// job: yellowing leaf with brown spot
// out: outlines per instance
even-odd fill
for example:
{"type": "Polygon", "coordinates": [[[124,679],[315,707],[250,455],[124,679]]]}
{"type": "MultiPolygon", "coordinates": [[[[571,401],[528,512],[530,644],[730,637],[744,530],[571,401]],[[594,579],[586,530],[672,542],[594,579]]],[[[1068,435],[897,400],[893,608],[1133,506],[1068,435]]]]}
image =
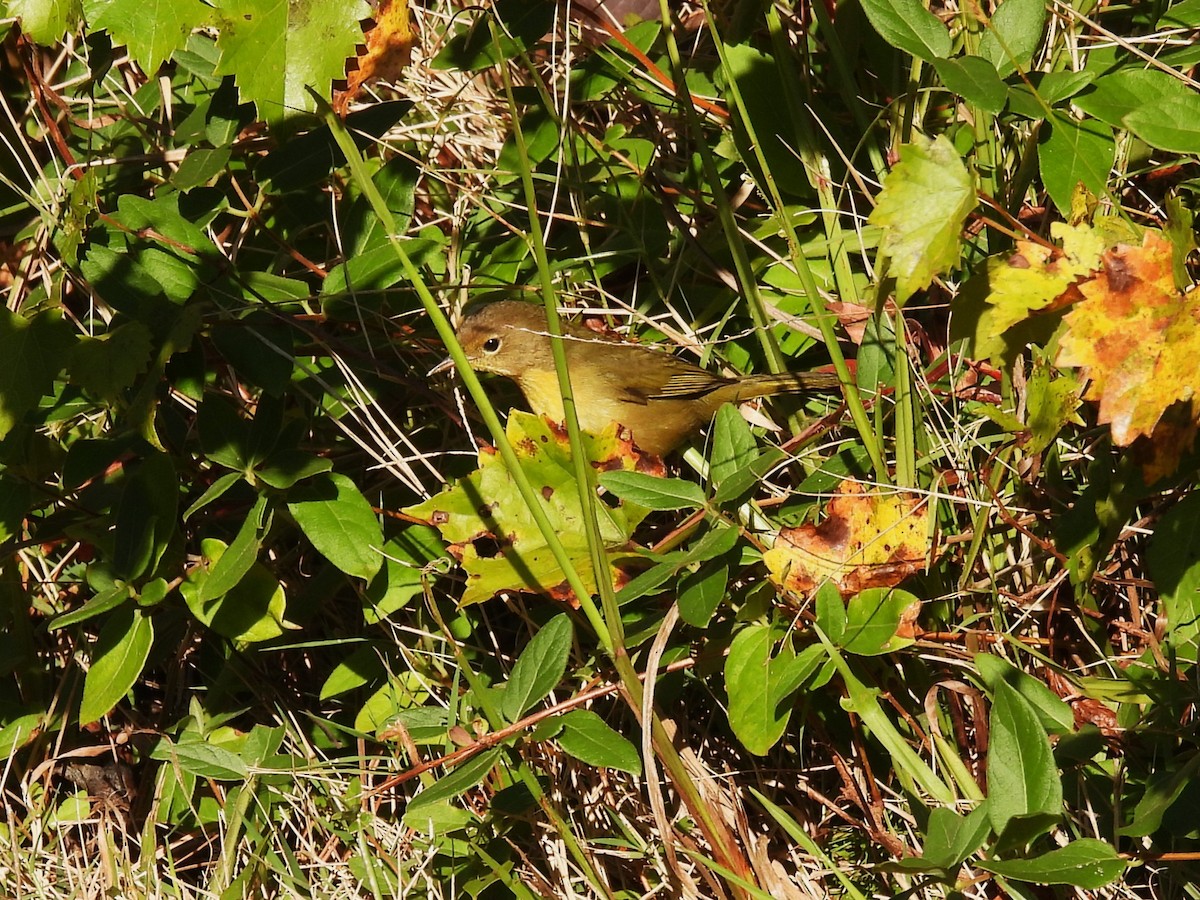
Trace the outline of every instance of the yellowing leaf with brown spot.
{"type": "Polygon", "coordinates": [[[826,580],[834,583],[845,597],[871,587],[892,587],[925,567],[929,551],[929,506],[926,498],[910,493],[891,491],[867,491],[856,481],[843,481],[838,494],[829,502],[824,520],[817,526],[805,525],[780,532],[773,548],[764,553],[764,560],[774,581],[789,590],[802,594],[809,593],[826,580]]]}
{"type": "MultiPolygon", "coordinates": [[[[432,498],[403,511],[436,527],[466,572],[466,588],[460,601],[463,606],[484,601],[503,591],[535,592],[569,600],[573,597],[558,562],[518,490],[513,477],[498,452],[488,448],[479,452],[479,468],[432,498]]],[[[573,567],[589,590],[597,588],[587,540],[583,508],[566,433],[561,426],[534,414],[513,411],[505,429],[520,466],[543,502],[543,507],[573,567]]],[[[628,433],[614,424],[598,435],[584,434],[584,443],[590,463],[588,490],[597,491],[599,472],[635,470],[663,475],[662,460],[636,450],[628,433]]],[[[596,501],[601,539],[607,549],[613,583],[619,587],[626,577],[616,564],[633,553],[624,548],[648,510],[624,500],[613,505],[596,501]]]]}
{"type": "Polygon", "coordinates": [[[1091,383],[1083,397],[1099,402],[1099,422],[1110,424],[1113,442],[1125,447],[1141,436],[1152,436],[1164,413],[1175,403],[1185,401],[1192,405],[1187,418],[1195,419],[1194,398],[1200,383],[1200,294],[1194,290],[1184,295],[1174,285],[1171,244],[1157,232],[1147,232],[1141,246],[1119,245],[1104,253],[1100,270],[1078,286],[1084,298],[1065,318],[1066,332],[1061,341],[1057,364],[1085,367],[1091,383]]]}
{"type": "Polygon", "coordinates": [[[1090,227],[1053,223],[1051,235],[1062,242],[1062,251],[1032,241],[1019,241],[1011,254],[989,260],[985,271],[974,276],[964,288],[964,293],[982,295],[986,302],[974,329],[974,355],[981,360],[1001,356],[1006,348],[1004,332],[1038,312],[1057,307],[1080,295],[1068,292],[1077,281],[1098,267],[1104,246],[1103,239],[1090,227]]]}

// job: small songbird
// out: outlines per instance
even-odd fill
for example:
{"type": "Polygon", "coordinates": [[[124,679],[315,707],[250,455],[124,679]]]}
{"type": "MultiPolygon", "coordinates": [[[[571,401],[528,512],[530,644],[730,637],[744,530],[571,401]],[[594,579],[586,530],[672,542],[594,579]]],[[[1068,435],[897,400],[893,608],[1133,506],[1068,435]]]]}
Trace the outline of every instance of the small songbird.
{"type": "MultiPolygon", "coordinates": [[[[596,434],[614,422],[628,427],[637,446],[656,455],[665,455],[710,422],[721,405],[775,394],[838,390],[840,382],[835,374],[809,372],[755,375],[738,378],[722,377],[661,351],[603,335],[577,324],[564,323],[562,331],[580,428],[596,434]]],[[[457,336],[474,369],[503,376],[515,381],[534,412],[561,422],[564,412],[544,308],[535,304],[518,301],[498,301],[482,307],[462,321],[457,336]]],[[[450,368],[449,359],[433,371],[450,368]]]]}

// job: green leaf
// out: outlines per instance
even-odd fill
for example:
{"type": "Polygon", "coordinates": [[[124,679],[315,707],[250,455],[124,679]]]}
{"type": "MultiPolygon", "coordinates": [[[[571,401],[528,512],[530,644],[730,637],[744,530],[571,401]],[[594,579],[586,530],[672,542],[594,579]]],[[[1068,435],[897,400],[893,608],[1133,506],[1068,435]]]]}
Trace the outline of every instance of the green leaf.
{"type": "Polygon", "coordinates": [[[1065,884],[1089,890],[1095,890],[1115,882],[1129,866],[1129,862],[1121,858],[1110,844],[1095,839],[1083,838],[1034,858],[979,861],[978,867],[1006,878],[1037,884],[1065,884]]]}
{"type": "Polygon", "coordinates": [[[122,583],[98,593],[77,609],[62,614],[51,620],[47,627],[51,632],[95,617],[118,607],[130,598],[129,587],[122,583]]]}
{"type": "Polygon", "coordinates": [[[698,628],[706,627],[724,596],[728,587],[730,567],[728,561],[718,558],[703,563],[696,571],[683,574],[679,579],[677,586],[677,593],[680,616],[685,622],[698,628]]]}
{"type": "Polygon", "coordinates": [[[490,13],[478,7],[479,15],[464,30],[447,41],[445,46],[432,62],[433,69],[450,69],[470,72],[489,67],[528,50],[554,27],[554,4],[524,0],[498,0],[492,5],[490,13]],[[492,38],[494,26],[498,39],[500,58],[496,55],[496,43],[492,38]],[[496,24],[491,21],[492,14],[497,20],[496,24]]]}
{"type": "Polygon", "coordinates": [[[1148,144],[1159,149],[1186,154],[1200,154],[1200,96],[1193,94],[1183,97],[1160,98],[1156,103],[1136,109],[1124,117],[1124,124],[1148,144]]]}
{"type": "Polygon", "coordinates": [[[382,564],[381,550],[384,541],[376,515],[352,481],[339,473],[314,477],[289,495],[288,508],[299,526],[317,550],[339,569],[347,574],[369,580],[378,572],[382,564]]]}
{"type": "Polygon", "coordinates": [[[185,192],[207,184],[225,170],[233,153],[227,146],[216,149],[196,149],[189,152],[170,179],[172,185],[181,191],[185,192]]]}
{"type": "Polygon", "coordinates": [[[221,51],[215,74],[235,76],[242,101],[254,103],[261,118],[277,122],[299,111],[311,111],[314,107],[306,86],[327,97],[334,80],[344,77],[346,60],[356,55],[356,45],[362,41],[360,21],[371,16],[370,6],[362,0],[295,0],[285,3],[278,0],[221,0],[213,14],[219,29],[218,46],[221,51]]]}
{"type": "Polygon", "coordinates": [[[74,337],[58,312],[42,312],[29,319],[12,312],[6,307],[0,305],[0,358],[5,362],[0,368],[0,437],[6,435],[22,417],[36,406],[43,395],[49,392],[74,337]]]}
{"type": "Polygon", "coordinates": [[[34,501],[32,486],[27,482],[15,479],[8,475],[0,473],[0,544],[22,534],[24,523],[34,501]]]}
{"type": "Polygon", "coordinates": [[[844,642],[847,626],[847,615],[846,606],[836,585],[827,581],[818,587],[816,594],[816,606],[817,624],[833,644],[837,646],[844,642]]]}
{"type": "Polygon", "coordinates": [[[986,804],[981,804],[964,817],[947,808],[938,807],[931,811],[925,832],[923,853],[916,861],[922,865],[910,867],[922,871],[932,868],[953,872],[975,851],[982,845],[990,830],[986,804]]]}
{"type": "Polygon", "coordinates": [[[823,657],[823,650],[818,644],[808,648],[797,657],[788,638],[780,641],[780,632],[768,625],[752,625],[739,632],[731,644],[725,667],[726,686],[729,696],[729,719],[731,728],[746,748],[756,755],[764,755],[774,746],[785,730],[792,711],[792,696],[806,678],[816,669],[823,657]],[[778,653],[771,654],[778,643],[778,653]]]}
{"type": "Polygon", "coordinates": [[[210,576],[208,571],[216,567],[227,551],[224,543],[215,539],[206,539],[201,542],[202,565],[190,569],[180,587],[182,596],[196,619],[216,632],[236,641],[247,644],[270,640],[281,635],[289,625],[285,619],[286,597],[282,585],[261,563],[253,562],[233,587],[209,599],[203,599],[204,587],[210,576]]]}
{"type": "Polygon", "coordinates": [[[1023,71],[1028,71],[1042,40],[1047,14],[1045,0],[1004,0],[993,13],[979,42],[978,53],[993,64],[1001,77],[1007,77],[1019,68],[1023,71]]]}
{"type": "Polygon", "coordinates": [[[748,424],[734,404],[725,404],[717,411],[712,432],[712,444],[709,462],[709,476],[715,486],[721,487],[728,477],[753,464],[759,455],[757,444],[748,424]]]}
{"type": "Polygon", "coordinates": [[[559,614],[546,623],[534,636],[518,657],[505,687],[501,709],[502,713],[509,722],[515,722],[530,708],[549,694],[563,677],[573,638],[573,627],[567,614],[559,614]]]}
{"type": "Polygon", "coordinates": [[[387,542],[383,549],[385,562],[379,573],[369,583],[363,595],[363,619],[369,624],[376,624],[407,605],[410,600],[421,593],[432,577],[425,572],[425,567],[432,561],[446,556],[446,550],[434,529],[421,526],[411,526],[387,542]]]}
{"type": "MultiPolygon", "coordinates": [[[[415,189],[420,173],[417,163],[403,155],[396,155],[386,162],[382,168],[373,176],[372,180],[387,208],[393,215],[398,235],[407,230],[415,206],[415,189]]],[[[387,231],[365,196],[359,195],[353,202],[345,217],[342,240],[346,248],[347,259],[353,259],[371,250],[382,247],[391,248],[387,231]]],[[[356,280],[355,287],[362,287],[356,280]]],[[[395,251],[391,250],[394,259],[395,251]]]]}
{"type": "Polygon", "coordinates": [[[1051,446],[1068,423],[1082,425],[1083,421],[1078,413],[1083,388],[1073,374],[1059,371],[1035,348],[1033,371],[1029,377],[1027,389],[1027,423],[1030,437],[1024,448],[1030,455],[1039,454],[1051,446]]]}
{"type": "Polygon", "coordinates": [[[1155,833],[1162,825],[1163,817],[1188,787],[1192,786],[1200,766],[1200,755],[1193,755],[1180,765],[1179,758],[1172,760],[1168,771],[1152,773],[1146,784],[1144,793],[1134,809],[1130,823],[1118,829],[1118,835],[1133,837],[1146,837],[1155,833]]]}
{"type": "Polygon", "coordinates": [[[127,604],[107,619],[91,652],[92,662],[86,674],[79,712],[79,725],[86,725],[106,715],[131,689],[141,674],[149,654],[154,634],[152,621],[132,604],[127,604]]]}
{"type": "Polygon", "coordinates": [[[58,43],[67,31],[74,31],[82,18],[82,6],[80,0],[7,0],[7,15],[12,16],[19,20],[23,31],[35,42],[42,45],[52,45],[58,43]]]}
{"type": "Polygon", "coordinates": [[[46,710],[27,704],[14,711],[9,711],[4,718],[4,724],[0,731],[0,756],[10,760],[16,752],[42,733],[50,717],[46,710]]]}
{"type": "Polygon", "coordinates": [[[241,481],[242,477],[241,473],[235,471],[223,474],[212,483],[201,496],[188,507],[183,514],[182,519],[186,522],[192,516],[224,495],[228,490],[241,481]]]}
{"type": "Polygon", "coordinates": [[[403,817],[402,821],[405,826],[421,831],[425,829],[425,817],[433,806],[447,800],[452,799],[481,784],[488,774],[500,761],[504,752],[503,748],[496,748],[483,752],[458,766],[449,774],[442,777],[413,798],[409,803],[403,817]]]}
{"type": "Polygon", "coordinates": [[[889,44],[927,62],[946,57],[952,52],[952,42],[946,26],[924,6],[921,0],[862,0],[862,7],[873,27],[889,44]]]}
{"type": "Polygon", "coordinates": [[[238,754],[224,747],[193,735],[189,735],[175,744],[164,737],[150,753],[152,759],[165,761],[178,766],[184,772],[203,778],[221,781],[244,781],[248,773],[246,764],[238,754]]]}
{"type": "Polygon", "coordinates": [[[132,320],[99,337],[82,337],[69,353],[68,368],[72,382],[95,396],[108,400],[116,399],[124,389],[132,386],[137,376],[147,370],[153,349],[150,330],[140,322],[132,320]]]}
{"type": "Polygon", "coordinates": [[[1048,731],[1063,734],[1075,731],[1074,715],[1069,705],[1059,697],[1044,683],[1022,671],[1007,661],[993,654],[981,653],[975,655],[973,660],[986,687],[993,693],[1002,680],[1026,700],[1037,715],[1043,727],[1048,731]]]}
{"type": "Polygon", "coordinates": [[[132,581],[157,566],[176,530],[178,499],[178,479],[170,457],[164,453],[150,452],[127,480],[117,509],[113,558],[113,567],[118,576],[127,581],[132,581]]]}
{"type": "Polygon", "coordinates": [[[206,605],[226,594],[235,587],[256,563],[263,538],[270,527],[272,517],[266,496],[261,494],[255,505],[248,513],[233,541],[214,563],[200,587],[198,602],[206,605]]]}
{"type": "Polygon", "coordinates": [[[163,62],[171,57],[175,51],[185,46],[193,30],[207,22],[210,10],[197,0],[84,0],[83,6],[90,29],[108,31],[116,43],[124,44],[146,74],[152,77],[163,62]]]}
{"type": "Polygon", "coordinates": [[[1067,212],[1071,209],[1071,199],[1077,184],[1081,183],[1094,194],[1101,195],[1105,192],[1107,179],[1115,158],[1115,144],[1111,132],[1104,126],[1094,121],[1076,122],[1063,114],[1056,114],[1043,128],[1043,136],[1038,145],[1038,157],[1043,183],[1051,198],[1060,211],[1067,212]]]}
{"type": "Polygon", "coordinates": [[[1193,493],[1169,509],[1158,522],[1150,539],[1146,554],[1146,566],[1165,608],[1168,640],[1175,651],[1194,658],[1195,652],[1187,650],[1200,644],[1200,521],[1200,494],[1193,493]]]}
{"type": "MultiPolygon", "coordinates": [[[[242,378],[262,387],[268,395],[278,397],[290,386],[293,372],[293,333],[290,327],[280,322],[276,315],[256,311],[213,329],[211,341],[242,378]]],[[[249,302],[277,301],[286,302],[291,292],[291,285],[267,284],[259,278],[256,285],[247,284],[245,294],[249,302]]]]}
{"type": "Polygon", "coordinates": [[[935,275],[958,265],[961,249],[960,232],[967,216],[975,208],[976,198],[971,177],[954,147],[943,134],[932,140],[917,134],[913,143],[901,147],[899,162],[884,181],[884,188],[868,221],[885,229],[879,252],[891,260],[890,272],[896,279],[897,301],[903,303],[916,291],[928,287],[935,275]]]}
{"type": "Polygon", "coordinates": [[[920,606],[921,600],[907,591],[891,588],[870,588],[862,591],[850,599],[846,607],[846,620],[842,637],[837,644],[848,652],[859,655],[876,655],[895,651],[914,644],[913,637],[897,635],[897,630],[904,616],[920,606]]]}
{"type": "Polygon", "coordinates": [[[987,762],[989,815],[993,830],[999,835],[1012,825],[1012,840],[1020,845],[1046,831],[1061,818],[1063,798],[1061,782],[1047,736],[1034,709],[1018,692],[1002,680],[997,683],[989,721],[990,739],[987,762]]]}
{"type": "Polygon", "coordinates": [[[210,394],[201,404],[197,413],[196,424],[202,450],[208,459],[220,465],[243,473],[251,467],[248,448],[250,437],[250,423],[242,417],[233,404],[223,396],[210,394]]]}
{"type": "Polygon", "coordinates": [[[255,469],[254,475],[266,484],[278,490],[287,490],[299,482],[332,469],[332,461],[301,450],[283,450],[271,455],[261,467],[255,469]]]}
{"type": "MultiPolygon", "coordinates": [[[[367,685],[386,673],[384,666],[385,654],[383,648],[375,643],[369,643],[355,649],[344,659],[336,665],[321,687],[319,699],[323,701],[367,685]]],[[[444,723],[441,735],[445,734],[444,723]]]]}
{"type": "Polygon", "coordinates": [[[933,63],[940,78],[947,88],[988,113],[997,114],[1004,108],[1009,90],[997,73],[992,63],[978,56],[965,56],[959,59],[938,60],[933,63]]]}
{"type": "Polygon", "coordinates": [[[563,726],[558,739],[559,746],[568,754],[590,765],[614,769],[639,776],[642,771],[642,761],[638,750],[632,743],[612,729],[595,712],[579,709],[558,717],[557,722],[563,726]]]}
{"type": "Polygon", "coordinates": [[[1142,109],[1153,110],[1159,102],[1171,103],[1193,96],[1192,91],[1180,80],[1156,69],[1121,68],[1110,74],[1097,78],[1091,88],[1074,99],[1073,103],[1086,113],[1114,128],[1124,128],[1126,117],[1142,109]]]}
{"type": "Polygon", "coordinates": [[[697,484],[679,479],[658,477],[635,471],[614,471],[602,473],[599,477],[599,484],[608,491],[620,498],[651,510],[672,510],[703,507],[705,499],[703,491],[697,484]]]}

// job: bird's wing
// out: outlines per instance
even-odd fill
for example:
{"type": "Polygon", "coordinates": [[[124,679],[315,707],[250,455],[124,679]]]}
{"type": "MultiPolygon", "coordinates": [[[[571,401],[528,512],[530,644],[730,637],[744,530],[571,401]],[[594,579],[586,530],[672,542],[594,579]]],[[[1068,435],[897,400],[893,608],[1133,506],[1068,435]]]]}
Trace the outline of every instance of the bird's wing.
{"type": "Polygon", "coordinates": [[[656,400],[684,400],[701,398],[728,381],[683,360],[656,351],[642,350],[641,353],[648,354],[653,358],[653,365],[637,365],[638,360],[630,358],[631,370],[644,372],[653,376],[629,380],[636,383],[625,389],[630,401],[644,404],[656,400]]]}

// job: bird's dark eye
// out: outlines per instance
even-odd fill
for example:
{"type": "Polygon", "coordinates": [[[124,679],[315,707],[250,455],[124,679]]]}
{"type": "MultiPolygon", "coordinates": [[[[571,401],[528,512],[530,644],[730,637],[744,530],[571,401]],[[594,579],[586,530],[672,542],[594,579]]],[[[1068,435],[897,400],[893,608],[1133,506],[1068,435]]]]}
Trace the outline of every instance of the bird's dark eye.
{"type": "Polygon", "coordinates": [[[497,337],[493,337],[488,339],[483,343],[482,348],[486,353],[493,354],[497,352],[501,345],[501,340],[497,337]]]}

